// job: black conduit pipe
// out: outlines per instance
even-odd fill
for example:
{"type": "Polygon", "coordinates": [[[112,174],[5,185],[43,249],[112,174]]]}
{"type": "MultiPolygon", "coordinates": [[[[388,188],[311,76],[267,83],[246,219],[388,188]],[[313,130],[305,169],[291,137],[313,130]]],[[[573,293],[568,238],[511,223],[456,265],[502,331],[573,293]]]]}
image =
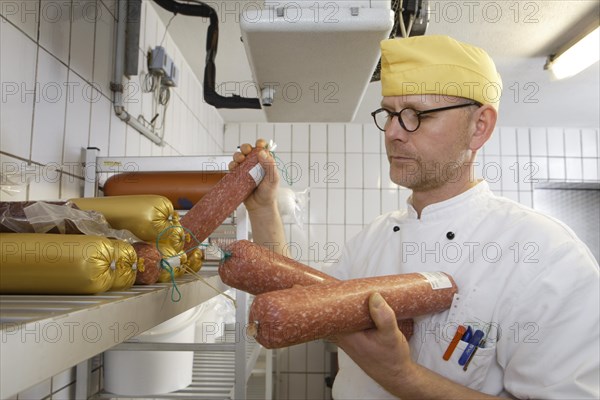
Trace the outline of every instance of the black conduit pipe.
{"type": "Polygon", "coordinates": [[[256,109],[261,109],[259,98],[247,98],[234,95],[230,97],[221,96],[216,92],[215,87],[216,69],[214,61],[217,53],[219,31],[218,24],[218,16],[215,10],[211,7],[201,2],[197,2],[193,4],[179,3],[174,0],[153,0],[161,7],[175,14],[180,14],[201,17],[210,19],[210,22],[207,33],[205,70],[203,88],[204,86],[204,98],[207,103],[217,108],[239,109],[243,108],[256,109]]]}

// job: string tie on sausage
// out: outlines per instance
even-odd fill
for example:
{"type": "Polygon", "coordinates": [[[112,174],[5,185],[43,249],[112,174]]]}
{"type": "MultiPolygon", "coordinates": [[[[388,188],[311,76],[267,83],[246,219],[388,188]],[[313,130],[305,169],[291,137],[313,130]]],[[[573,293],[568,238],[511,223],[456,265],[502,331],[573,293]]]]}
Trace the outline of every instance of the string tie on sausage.
{"type": "Polygon", "coordinates": [[[181,293],[179,290],[175,281],[174,271],[172,266],[163,258],[160,262],[161,268],[166,270],[170,275],[171,280],[172,284],[171,293],[171,301],[175,302],[179,302],[181,299],[181,293]],[[177,294],[177,298],[174,297],[176,292],[177,294]]]}
{"type": "MultiPolygon", "coordinates": [[[[215,246],[200,242],[190,230],[185,227],[178,225],[171,225],[160,232],[157,236],[156,243],[156,247],[161,257],[160,265],[162,269],[165,269],[170,275],[172,285],[171,292],[171,300],[174,302],[179,302],[182,297],[181,293],[178,288],[175,279],[173,267],[169,264],[168,259],[174,257],[180,257],[183,255],[193,251],[197,248],[215,246]],[[195,241],[198,244],[185,251],[172,256],[167,256],[161,251],[160,240],[162,236],[171,229],[182,229],[189,234],[191,239],[195,241]],[[175,292],[176,292],[178,296],[175,300],[175,292]]],[[[238,307],[235,299],[213,286],[200,275],[187,266],[181,266],[185,268],[185,272],[189,273],[196,278],[218,293],[226,297],[233,302],[234,307],[238,307]]],[[[221,251],[223,255],[220,262],[222,262],[231,256],[231,252],[224,251],[217,247],[221,251]]]]}

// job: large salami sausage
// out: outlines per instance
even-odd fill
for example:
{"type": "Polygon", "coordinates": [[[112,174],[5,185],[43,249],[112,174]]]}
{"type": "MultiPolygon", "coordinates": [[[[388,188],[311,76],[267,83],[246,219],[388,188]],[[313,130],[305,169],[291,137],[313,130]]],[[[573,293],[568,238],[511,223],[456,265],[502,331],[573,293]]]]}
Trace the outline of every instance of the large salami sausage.
{"type": "Polygon", "coordinates": [[[369,313],[368,300],[372,293],[379,292],[395,312],[398,320],[405,319],[441,311],[450,307],[454,295],[458,290],[451,276],[441,272],[433,273],[415,273],[348,280],[304,287],[299,287],[266,293],[256,296],[250,310],[249,322],[247,333],[265,347],[271,349],[284,347],[328,337],[338,334],[354,332],[375,327],[369,313]]]}
{"type": "Polygon", "coordinates": [[[135,284],[140,284],[149,285],[157,282],[161,271],[160,266],[161,256],[155,245],[143,242],[135,242],[133,245],[138,258],[137,270],[135,284]]]}
{"type": "Polygon", "coordinates": [[[324,273],[247,240],[241,240],[233,243],[225,249],[226,259],[219,265],[219,274],[223,282],[230,286],[255,295],[272,291],[290,288],[296,285],[307,286],[319,283],[339,281],[337,279],[324,273]]]}
{"type": "MultiPolygon", "coordinates": [[[[264,169],[258,163],[258,154],[263,148],[257,147],[247,154],[245,160],[233,171],[226,175],[197,203],[181,218],[181,225],[192,232],[198,242],[204,241],[254,190],[261,181],[264,175],[264,169]]],[[[193,239],[184,246],[186,251],[198,245],[193,239]]]]}
{"type": "Polygon", "coordinates": [[[137,172],[126,172],[114,175],[107,179],[103,187],[105,196],[139,195],[144,194],[152,194],[164,196],[170,200],[177,210],[189,210],[221,179],[225,176],[226,172],[220,171],[196,171],[170,172],[137,172]]]}

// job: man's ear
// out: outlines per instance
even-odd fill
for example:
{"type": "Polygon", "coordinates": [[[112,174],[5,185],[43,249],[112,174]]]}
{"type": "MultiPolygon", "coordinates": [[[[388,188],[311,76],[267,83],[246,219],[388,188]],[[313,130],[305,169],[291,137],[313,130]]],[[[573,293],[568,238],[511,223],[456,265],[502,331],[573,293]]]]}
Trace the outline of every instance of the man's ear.
{"type": "Polygon", "coordinates": [[[472,122],[474,125],[474,131],[471,137],[470,148],[473,152],[479,150],[490,138],[495,128],[497,119],[497,111],[492,105],[487,104],[482,106],[473,113],[472,118],[472,122]]]}

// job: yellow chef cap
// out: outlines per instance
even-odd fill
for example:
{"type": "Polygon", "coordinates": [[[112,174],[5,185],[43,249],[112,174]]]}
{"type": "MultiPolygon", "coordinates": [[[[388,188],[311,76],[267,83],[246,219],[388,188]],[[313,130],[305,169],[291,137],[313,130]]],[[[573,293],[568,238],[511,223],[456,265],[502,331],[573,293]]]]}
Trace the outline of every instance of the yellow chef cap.
{"type": "Polygon", "coordinates": [[[381,60],[382,96],[393,96],[417,94],[432,94],[461,97],[471,99],[483,104],[489,104],[498,109],[502,88],[502,81],[493,61],[485,51],[479,48],[442,35],[433,35],[394,39],[389,39],[381,42],[382,55],[381,60]]]}

